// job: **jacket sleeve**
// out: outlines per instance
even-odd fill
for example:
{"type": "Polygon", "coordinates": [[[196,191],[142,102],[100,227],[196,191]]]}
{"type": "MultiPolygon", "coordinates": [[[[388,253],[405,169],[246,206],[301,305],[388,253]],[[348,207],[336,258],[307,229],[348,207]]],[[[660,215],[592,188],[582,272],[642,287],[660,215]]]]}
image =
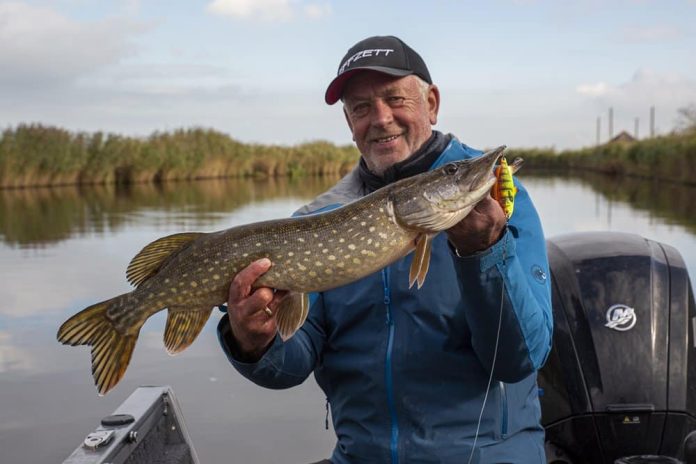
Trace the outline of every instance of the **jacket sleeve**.
{"type": "Polygon", "coordinates": [[[518,382],[540,368],[547,358],[551,345],[553,325],[552,319],[549,269],[544,236],[539,218],[526,189],[515,179],[518,191],[515,201],[515,209],[506,231],[501,239],[489,249],[471,256],[461,257],[453,255],[464,301],[465,313],[471,332],[473,349],[486,370],[490,372],[494,367],[493,378],[505,382],[518,382]]]}
{"type": "Polygon", "coordinates": [[[325,338],[321,322],[321,318],[323,314],[323,299],[320,294],[311,294],[310,298],[311,304],[308,319],[298,331],[289,339],[285,342],[277,335],[271,346],[259,361],[255,363],[242,362],[235,357],[235,342],[233,338],[227,314],[222,317],[217,328],[218,338],[224,352],[229,360],[239,373],[253,382],[261,386],[274,389],[283,389],[301,384],[314,369],[319,360],[325,338]]]}

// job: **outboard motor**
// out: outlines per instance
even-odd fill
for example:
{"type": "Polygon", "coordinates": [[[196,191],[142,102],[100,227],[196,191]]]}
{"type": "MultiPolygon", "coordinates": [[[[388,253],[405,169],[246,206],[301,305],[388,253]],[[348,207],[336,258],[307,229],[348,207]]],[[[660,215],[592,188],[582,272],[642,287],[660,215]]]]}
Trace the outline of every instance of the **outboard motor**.
{"type": "Polygon", "coordinates": [[[547,460],[554,463],[696,463],[696,311],[693,294],[685,264],[678,251],[670,246],[630,234],[609,232],[568,234],[547,241],[552,281],[554,328],[553,350],[539,376],[542,422],[546,430],[547,460]]]}

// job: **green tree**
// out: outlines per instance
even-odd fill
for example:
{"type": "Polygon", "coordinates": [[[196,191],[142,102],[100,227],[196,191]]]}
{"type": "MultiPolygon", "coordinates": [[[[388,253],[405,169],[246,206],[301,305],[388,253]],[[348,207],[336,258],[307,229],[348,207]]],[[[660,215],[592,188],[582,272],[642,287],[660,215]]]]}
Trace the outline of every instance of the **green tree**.
{"type": "Polygon", "coordinates": [[[684,132],[696,132],[696,104],[692,103],[688,105],[678,109],[677,130],[684,132]]]}

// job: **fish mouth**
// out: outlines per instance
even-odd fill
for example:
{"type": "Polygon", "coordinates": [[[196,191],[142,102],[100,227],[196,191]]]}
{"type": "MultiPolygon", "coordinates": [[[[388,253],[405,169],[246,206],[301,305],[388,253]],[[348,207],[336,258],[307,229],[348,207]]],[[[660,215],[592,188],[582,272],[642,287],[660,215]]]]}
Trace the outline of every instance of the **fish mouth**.
{"type": "Polygon", "coordinates": [[[495,180],[494,167],[504,155],[503,152],[507,147],[502,145],[489,151],[478,157],[473,159],[469,174],[473,179],[470,184],[469,191],[476,191],[489,184],[491,188],[495,180]]]}

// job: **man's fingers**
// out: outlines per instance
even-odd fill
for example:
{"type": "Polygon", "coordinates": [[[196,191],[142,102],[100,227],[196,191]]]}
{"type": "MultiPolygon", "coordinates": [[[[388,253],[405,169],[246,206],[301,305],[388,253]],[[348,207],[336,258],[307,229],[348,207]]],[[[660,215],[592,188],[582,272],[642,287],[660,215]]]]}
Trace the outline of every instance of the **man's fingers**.
{"type": "Polygon", "coordinates": [[[271,262],[268,258],[263,258],[253,262],[248,266],[239,272],[234,278],[230,286],[228,302],[239,301],[249,296],[251,292],[251,287],[253,283],[271,267],[271,262]]]}
{"type": "Polygon", "coordinates": [[[273,292],[270,288],[262,287],[252,293],[241,306],[241,311],[247,314],[252,314],[261,310],[262,310],[270,304],[273,299],[273,292]]]}
{"type": "Polygon", "coordinates": [[[286,290],[277,290],[273,295],[272,301],[269,302],[267,306],[272,310],[275,315],[276,310],[280,303],[290,292],[286,290]]]}

